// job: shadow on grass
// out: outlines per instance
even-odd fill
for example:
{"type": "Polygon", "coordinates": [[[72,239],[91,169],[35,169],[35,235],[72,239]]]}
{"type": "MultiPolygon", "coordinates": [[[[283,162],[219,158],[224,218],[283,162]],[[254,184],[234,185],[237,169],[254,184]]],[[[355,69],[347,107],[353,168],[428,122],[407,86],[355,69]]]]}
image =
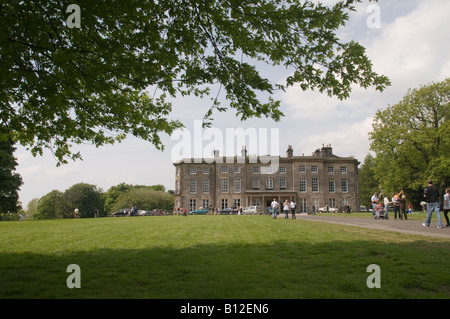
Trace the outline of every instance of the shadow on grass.
{"type": "Polygon", "coordinates": [[[13,298],[142,298],[185,299],[190,298],[213,299],[230,298],[234,299],[351,298],[448,298],[450,291],[450,280],[448,274],[448,265],[450,261],[449,243],[443,242],[415,242],[411,244],[399,244],[368,241],[350,242],[337,241],[324,244],[314,244],[279,241],[272,244],[203,244],[181,249],[156,247],[137,250],[123,250],[101,249],[53,255],[26,253],[0,254],[0,299],[13,298]],[[365,281],[372,274],[366,271],[369,264],[378,264],[381,270],[381,289],[369,289],[365,281]],[[81,270],[81,288],[68,289],[66,282],[71,273],[66,271],[69,264],[78,264],[81,270]]]}

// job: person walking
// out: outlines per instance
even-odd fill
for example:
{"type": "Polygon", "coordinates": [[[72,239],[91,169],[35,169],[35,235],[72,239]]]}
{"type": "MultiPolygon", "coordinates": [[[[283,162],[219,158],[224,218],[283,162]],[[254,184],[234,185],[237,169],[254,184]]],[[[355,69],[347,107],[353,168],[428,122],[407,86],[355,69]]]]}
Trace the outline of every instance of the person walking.
{"type": "Polygon", "coordinates": [[[390,204],[389,199],[387,195],[384,198],[385,214],[385,219],[389,219],[388,215],[389,209],[389,202],[390,204]]]}
{"type": "Polygon", "coordinates": [[[291,211],[292,219],[296,219],[295,211],[296,209],[296,203],[293,201],[291,201],[290,206],[291,211]]]}
{"type": "Polygon", "coordinates": [[[403,195],[399,198],[400,214],[399,212],[400,219],[401,219],[405,218],[403,219],[407,220],[406,207],[406,197],[407,196],[403,195]]]}
{"type": "Polygon", "coordinates": [[[422,224],[423,226],[428,227],[430,226],[431,218],[433,211],[436,213],[438,224],[437,228],[443,228],[440,212],[439,193],[439,191],[435,185],[434,186],[432,180],[428,180],[428,185],[424,190],[424,197],[426,198],[427,204],[427,214],[425,223],[422,224]]]}
{"type": "Polygon", "coordinates": [[[448,213],[450,210],[450,188],[448,188],[447,187],[446,192],[444,195],[444,203],[443,207],[444,211],[444,215],[446,222],[447,222],[446,227],[450,227],[449,219],[448,217],[448,213]]]}
{"type": "Polygon", "coordinates": [[[273,219],[276,219],[277,217],[278,211],[278,207],[279,205],[275,198],[274,199],[271,204],[272,211],[273,217],[273,219]]]}
{"type": "Polygon", "coordinates": [[[375,207],[377,206],[378,202],[379,201],[377,192],[375,192],[373,196],[371,197],[372,207],[372,211],[374,217],[375,215],[375,207]]]}
{"type": "Polygon", "coordinates": [[[285,219],[288,219],[289,211],[289,204],[288,200],[285,200],[285,201],[283,205],[283,210],[285,217],[285,219]]]}
{"type": "Polygon", "coordinates": [[[400,218],[400,204],[398,198],[399,200],[399,195],[394,195],[396,194],[392,193],[392,200],[394,207],[394,217],[395,221],[397,218],[397,214],[398,214],[400,218]]]}

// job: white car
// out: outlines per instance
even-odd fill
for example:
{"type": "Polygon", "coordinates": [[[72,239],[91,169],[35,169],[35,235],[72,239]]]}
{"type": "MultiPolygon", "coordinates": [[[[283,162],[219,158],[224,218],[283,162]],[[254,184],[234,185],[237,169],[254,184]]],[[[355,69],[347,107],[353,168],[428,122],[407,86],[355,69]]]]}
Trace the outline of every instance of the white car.
{"type": "Polygon", "coordinates": [[[246,214],[250,214],[254,215],[256,214],[260,214],[262,211],[260,206],[250,206],[242,211],[244,212],[242,213],[246,214]]]}
{"type": "Polygon", "coordinates": [[[336,208],[330,207],[324,206],[326,207],[322,207],[318,209],[319,212],[324,213],[328,212],[333,213],[337,213],[340,211],[336,208]]]}

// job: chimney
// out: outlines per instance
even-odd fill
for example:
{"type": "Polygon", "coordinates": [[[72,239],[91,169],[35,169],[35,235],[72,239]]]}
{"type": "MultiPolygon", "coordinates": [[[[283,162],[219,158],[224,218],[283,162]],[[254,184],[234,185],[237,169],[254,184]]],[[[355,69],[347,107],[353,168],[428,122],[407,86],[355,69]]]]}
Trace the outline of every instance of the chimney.
{"type": "Polygon", "coordinates": [[[241,152],[241,156],[244,157],[246,157],[247,153],[246,146],[242,146],[241,152]]]}
{"type": "Polygon", "coordinates": [[[287,148],[286,154],[288,158],[292,158],[293,156],[293,152],[292,145],[288,145],[288,150],[287,148]]]}

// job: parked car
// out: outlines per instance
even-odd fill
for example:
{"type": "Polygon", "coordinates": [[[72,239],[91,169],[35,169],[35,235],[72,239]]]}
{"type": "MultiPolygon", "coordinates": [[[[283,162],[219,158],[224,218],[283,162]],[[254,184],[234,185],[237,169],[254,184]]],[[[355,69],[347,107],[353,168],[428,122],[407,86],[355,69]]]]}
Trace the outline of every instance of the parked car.
{"type": "Polygon", "coordinates": [[[369,210],[364,206],[360,206],[360,212],[369,212],[369,210]]]}
{"type": "Polygon", "coordinates": [[[124,209],[120,209],[120,210],[111,214],[112,217],[119,217],[128,216],[128,211],[127,211],[124,209]]]}
{"type": "Polygon", "coordinates": [[[149,216],[153,215],[153,212],[148,210],[139,210],[138,213],[139,216],[149,216]]]}
{"type": "Polygon", "coordinates": [[[223,208],[220,212],[221,215],[229,215],[236,214],[238,213],[238,209],[236,208],[223,208]]]}
{"type": "Polygon", "coordinates": [[[188,213],[191,215],[202,215],[207,214],[209,213],[209,209],[207,208],[202,208],[202,207],[197,210],[194,210],[188,213]]]}
{"type": "Polygon", "coordinates": [[[242,211],[244,212],[242,213],[247,214],[253,214],[251,215],[260,214],[262,213],[262,210],[260,206],[250,206],[242,211]]]}
{"type": "Polygon", "coordinates": [[[319,212],[324,213],[330,212],[331,213],[337,213],[340,211],[336,208],[325,206],[326,207],[322,207],[318,209],[319,212]]]}

